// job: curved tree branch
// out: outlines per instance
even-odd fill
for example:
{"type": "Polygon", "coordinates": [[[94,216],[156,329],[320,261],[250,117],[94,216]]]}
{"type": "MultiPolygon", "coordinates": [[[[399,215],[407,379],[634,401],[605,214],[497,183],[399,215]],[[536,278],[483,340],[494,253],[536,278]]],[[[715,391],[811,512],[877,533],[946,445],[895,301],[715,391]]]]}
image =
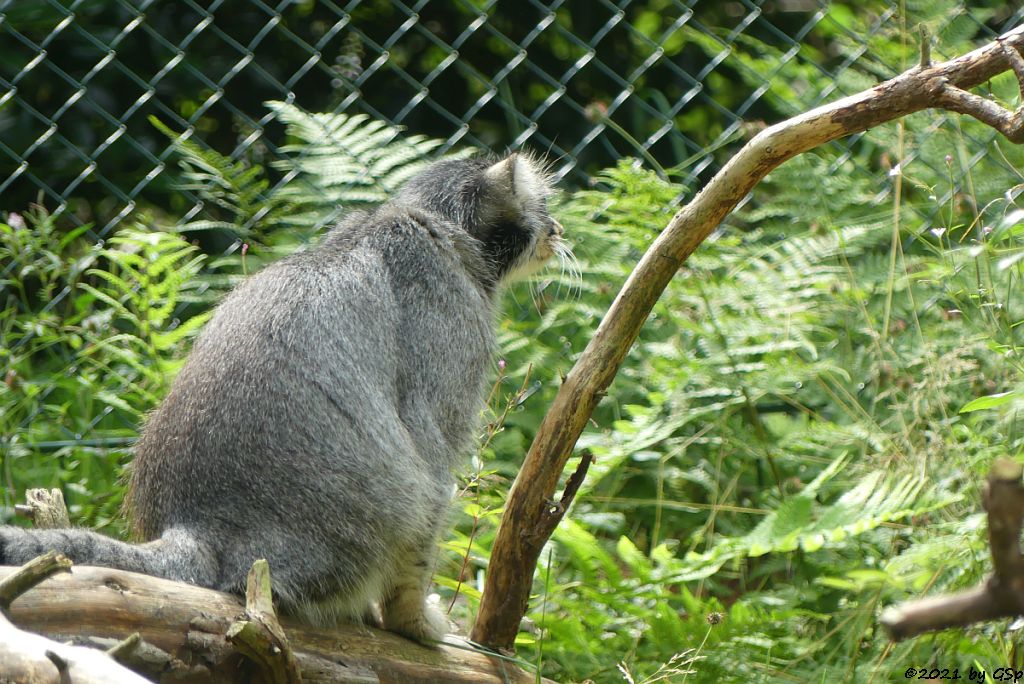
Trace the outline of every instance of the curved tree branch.
{"type": "Polygon", "coordinates": [[[891,607],[885,610],[879,620],[895,641],[927,632],[952,627],[962,627],[978,622],[1018,616],[1024,614],[1024,558],[1021,553],[1020,536],[1024,519],[1024,486],[1021,481],[1024,470],[1021,465],[1009,459],[1001,458],[993,462],[984,490],[984,504],[988,514],[988,533],[994,573],[982,585],[954,595],[936,596],[891,607]]]}
{"type": "Polygon", "coordinates": [[[553,528],[544,522],[560,478],[580,434],[631,347],[652,308],[681,265],[767,173],[797,155],[818,146],[930,107],[966,113],[993,127],[1015,142],[1024,139],[1024,123],[1021,112],[1012,113],[987,100],[965,91],[1011,68],[1024,88],[1024,62],[1018,53],[1024,45],[1024,27],[1019,27],[987,45],[957,59],[932,65],[926,57],[922,64],[871,89],[818,108],[763,130],[742,148],[692,201],[678,212],[647,251],[622,288],[597,331],[563,383],[543,421],[510,492],[491,556],[484,594],[471,639],[492,648],[511,648],[527,604],[537,559],[553,528]]]}

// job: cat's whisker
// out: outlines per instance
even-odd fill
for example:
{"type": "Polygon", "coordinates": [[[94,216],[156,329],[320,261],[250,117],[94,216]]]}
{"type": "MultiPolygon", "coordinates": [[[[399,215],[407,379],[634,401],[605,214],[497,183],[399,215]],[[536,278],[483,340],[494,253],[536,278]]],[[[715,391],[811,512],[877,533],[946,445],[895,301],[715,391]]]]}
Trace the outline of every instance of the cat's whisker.
{"type": "Polygon", "coordinates": [[[578,262],[567,242],[564,239],[560,238],[552,243],[552,247],[555,255],[559,261],[562,276],[567,280],[570,296],[578,300],[582,295],[582,272],[578,262]]]}
{"type": "Polygon", "coordinates": [[[543,293],[538,280],[534,279],[529,284],[529,291],[534,309],[539,314],[543,313],[541,306],[541,300],[543,293]]]}
{"type": "Polygon", "coordinates": [[[569,292],[569,297],[573,297],[574,284],[572,267],[561,244],[555,251],[555,253],[558,259],[560,268],[558,293],[561,294],[562,285],[565,284],[569,292]]]}

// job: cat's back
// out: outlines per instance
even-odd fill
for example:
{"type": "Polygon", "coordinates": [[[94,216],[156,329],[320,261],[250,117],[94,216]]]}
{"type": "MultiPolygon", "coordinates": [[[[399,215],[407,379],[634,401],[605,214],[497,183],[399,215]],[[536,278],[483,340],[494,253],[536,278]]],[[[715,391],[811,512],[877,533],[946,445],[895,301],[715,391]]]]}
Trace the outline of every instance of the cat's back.
{"type": "MultiPolygon", "coordinates": [[[[137,445],[133,489],[161,493],[141,496],[153,510],[135,510],[143,536],[151,536],[176,516],[173,501],[187,495],[197,515],[228,481],[258,499],[262,494],[255,484],[262,480],[293,480],[296,488],[315,478],[324,461],[341,457],[352,466],[374,449],[405,447],[405,436],[395,434],[397,419],[426,458],[445,468],[469,437],[476,416],[491,343],[491,308],[470,275],[447,227],[416,211],[386,207],[370,215],[353,218],[332,231],[320,245],[272,264],[239,285],[215,310],[161,406],[150,416],[137,445]],[[215,464],[219,474],[215,480],[203,477],[215,464]]],[[[269,495],[268,506],[280,492],[275,488],[269,495]]]]}

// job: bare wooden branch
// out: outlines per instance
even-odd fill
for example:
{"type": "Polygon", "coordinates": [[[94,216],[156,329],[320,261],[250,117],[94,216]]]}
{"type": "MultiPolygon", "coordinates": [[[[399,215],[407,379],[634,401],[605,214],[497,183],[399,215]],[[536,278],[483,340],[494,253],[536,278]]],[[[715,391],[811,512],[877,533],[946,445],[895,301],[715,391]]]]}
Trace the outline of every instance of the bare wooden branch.
{"type": "Polygon", "coordinates": [[[928,631],[936,630],[1006,617],[1005,606],[999,603],[985,585],[953,596],[944,596],[925,599],[901,606],[885,609],[878,622],[885,628],[893,640],[901,640],[928,631]]]}
{"type": "Polygon", "coordinates": [[[268,684],[300,684],[302,680],[300,668],[273,606],[269,565],[264,558],[255,562],[249,572],[247,582],[245,615],[233,623],[227,632],[227,638],[245,656],[256,663],[268,684]]]}
{"type": "MultiPolygon", "coordinates": [[[[143,640],[138,647],[151,661],[138,668],[159,682],[260,682],[263,673],[240,655],[226,637],[227,631],[244,609],[237,597],[196,586],[118,570],[75,565],[73,573],[54,576],[23,595],[11,606],[10,619],[18,626],[56,640],[111,646],[137,631],[143,640]]],[[[317,629],[282,618],[281,622],[305,684],[369,684],[379,682],[408,682],[412,684],[533,684],[537,679],[507,657],[483,653],[450,636],[439,648],[427,648],[392,633],[366,627],[349,625],[328,629],[317,629]]],[[[0,581],[15,572],[15,568],[0,567],[0,581]]]]}
{"type": "Polygon", "coordinates": [[[1002,43],[1002,47],[1005,54],[1018,81],[1018,85],[1024,95],[1024,59],[1015,47],[1008,43],[1002,43]]]}
{"type": "Polygon", "coordinates": [[[936,82],[939,101],[944,109],[971,116],[996,129],[1014,143],[1024,142],[1024,114],[1020,109],[1015,113],[1010,113],[995,102],[961,89],[954,87],[943,81],[936,82]]]}
{"type": "Polygon", "coordinates": [[[742,148],[691,202],[680,210],[649,248],[628,279],[595,334],[560,387],[513,484],[489,562],[485,590],[471,639],[493,648],[511,648],[526,608],[536,562],[547,538],[529,533],[539,526],[572,451],[602,395],[615,376],[653,306],[686,258],[698,247],[764,176],[787,160],[820,145],[927,108],[951,108],[953,104],[1015,139],[1021,116],[1003,110],[998,118],[992,109],[963,104],[952,89],[967,90],[1016,65],[1010,54],[1024,48],[1024,27],[1020,27],[985,46],[959,58],[926,67],[920,66],[875,87],[764,129],[742,148]]]}
{"type": "Polygon", "coordinates": [[[71,561],[65,556],[54,551],[50,551],[44,555],[34,558],[0,581],[0,611],[7,611],[14,600],[33,587],[56,573],[69,571],[72,565],[71,561]]]}
{"type": "Polygon", "coordinates": [[[926,24],[922,23],[919,27],[920,43],[920,58],[919,65],[923,68],[927,68],[932,65],[931,54],[931,35],[926,24]]]}
{"type": "Polygon", "coordinates": [[[194,667],[189,665],[142,639],[140,632],[136,632],[122,640],[92,636],[81,640],[83,644],[103,649],[112,658],[134,672],[150,679],[156,680],[165,679],[172,681],[200,681],[209,677],[209,671],[203,666],[194,667]]]}
{"type": "Polygon", "coordinates": [[[141,636],[137,631],[128,637],[107,649],[106,652],[109,656],[120,662],[126,659],[139,648],[142,643],[141,636]]]}
{"type": "Polygon", "coordinates": [[[1020,535],[1024,521],[1024,487],[1021,480],[1024,469],[1017,463],[1008,459],[997,459],[993,464],[985,488],[984,501],[988,516],[989,539],[994,571],[992,576],[981,586],[958,594],[932,597],[889,608],[882,615],[879,620],[894,640],[900,640],[926,632],[953,627],[961,627],[978,622],[1016,616],[1024,614],[1024,572],[1020,544],[1020,535]]]}
{"type": "Polygon", "coordinates": [[[1024,567],[1020,546],[1020,538],[1024,513],[1024,487],[1021,482],[1024,469],[1021,465],[1009,459],[999,458],[993,464],[985,487],[983,500],[988,516],[988,532],[995,576],[1000,578],[1004,584],[1019,576],[1024,581],[1024,567]]]}
{"type": "Polygon", "coordinates": [[[56,488],[48,490],[40,488],[26,490],[26,504],[14,506],[17,515],[32,520],[35,527],[45,529],[59,529],[71,527],[70,519],[61,490],[56,488]]]}

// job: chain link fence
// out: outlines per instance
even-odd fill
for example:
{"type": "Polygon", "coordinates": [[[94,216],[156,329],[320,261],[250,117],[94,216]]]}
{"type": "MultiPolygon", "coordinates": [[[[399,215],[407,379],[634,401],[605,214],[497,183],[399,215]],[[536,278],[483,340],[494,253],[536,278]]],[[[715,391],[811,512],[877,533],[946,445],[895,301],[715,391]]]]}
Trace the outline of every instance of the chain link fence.
{"type": "MultiPolygon", "coordinates": [[[[864,73],[886,76],[898,70],[869,51],[877,32],[895,29],[896,3],[876,3],[862,29],[852,30],[841,5],[806,0],[705,2],[694,0],[452,0],[448,2],[385,0],[328,1],[197,0],[7,0],[0,3],[0,210],[15,211],[38,199],[52,211],[91,226],[100,238],[142,206],[164,207],[182,215],[199,204],[195,197],[176,198],[171,142],[152,126],[151,117],[236,159],[271,161],[280,156],[281,133],[264,101],[291,101],[309,111],[358,112],[445,140],[441,152],[469,145],[486,151],[528,146],[557,160],[556,171],[571,184],[585,183],[589,173],[627,155],[656,161],[666,168],[685,163],[685,176],[697,177],[716,164],[713,150],[735,137],[745,121],[770,120],[792,113],[776,83],[779,72],[794,60],[829,78],[814,101],[838,97],[864,86],[864,73]]],[[[987,37],[1020,19],[1007,6],[991,2],[991,8],[959,9],[948,14],[957,31],[987,37]]],[[[808,82],[788,84],[793,88],[817,87],[808,82]]]]}
{"type": "MultiPolygon", "coordinates": [[[[173,141],[157,125],[237,160],[270,168],[285,156],[286,132],[265,102],[279,100],[313,112],[363,114],[442,141],[439,154],[469,147],[497,152],[525,147],[547,154],[566,187],[586,186],[596,171],[628,156],[673,173],[690,185],[710,177],[729,149],[762,121],[774,122],[816,104],[858,91],[902,70],[890,52],[874,50],[879,41],[913,33],[900,20],[899,3],[799,0],[209,0],[0,0],[0,218],[38,203],[63,224],[82,227],[96,243],[143,211],[157,214],[170,227],[204,215],[204,201],[181,183],[173,141]]],[[[1024,11],[1000,0],[937,2],[930,25],[940,47],[945,36],[983,41],[1024,20],[1024,11]]],[[[64,429],[63,439],[34,443],[35,450],[88,445],[91,432],[111,407],[84,429],[64,429]]],[[[857,137],[837,143],[840,164],[855,157],[857,137]]],[[[29,329],[8,352],[8,361],[28,349],[35,333],[29,329]]],[[[40,419],[40,407],[16,420],[15,431],[40,419]]],[[[11,281],[13,264],[0,264],[0,286],[11,281]]],[[[128,443],[130,437],[97,439],[99,447],[128,443]]],[[[53,307],[70,293],[53,292],[53,307]]],[[[78,372],[70,357],[64,372],[78,372]]]]}

